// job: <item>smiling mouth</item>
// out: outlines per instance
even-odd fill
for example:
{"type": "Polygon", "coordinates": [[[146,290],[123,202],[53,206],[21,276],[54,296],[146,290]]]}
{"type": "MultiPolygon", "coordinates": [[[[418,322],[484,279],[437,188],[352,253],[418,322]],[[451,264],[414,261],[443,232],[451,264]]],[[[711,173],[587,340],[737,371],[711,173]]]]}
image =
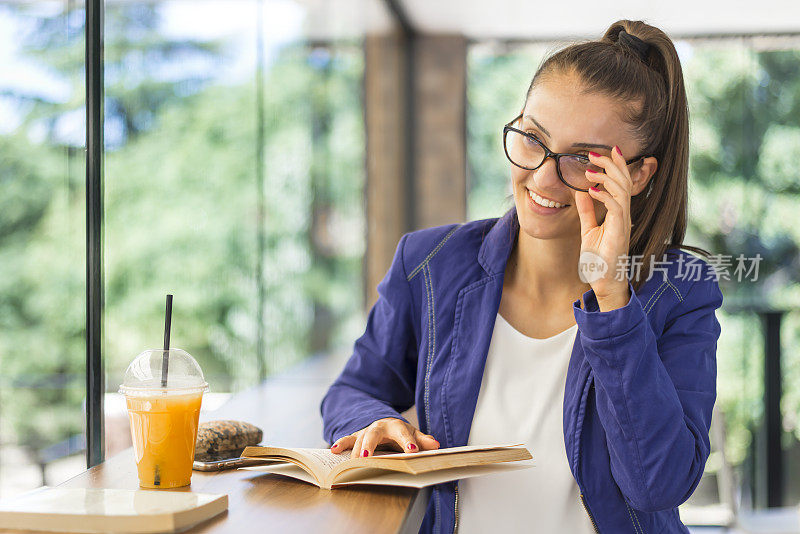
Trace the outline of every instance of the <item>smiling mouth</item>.
{"type": "Polygon", "coordinates": [[[528,189],[526,189],[529,197],[537,204],[543,207],[556,208],[565,208],[571,205],[566,203],[561,203],[544,198],[540,196],[534,192],[528,189]]]}

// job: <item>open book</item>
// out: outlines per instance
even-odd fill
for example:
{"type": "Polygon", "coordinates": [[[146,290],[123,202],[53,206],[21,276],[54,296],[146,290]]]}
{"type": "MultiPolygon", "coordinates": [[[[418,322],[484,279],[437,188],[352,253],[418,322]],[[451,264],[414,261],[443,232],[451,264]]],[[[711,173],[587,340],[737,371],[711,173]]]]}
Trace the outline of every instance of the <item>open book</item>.
{"type": "Polygon", "coordinates": [[[521,444],[487,446],[465,446],[422,451],[414,453],[402,453],[390,451],[376,450],[373,456],[350,459],[351,450],[336,454],[327,449],[250,446],[244,449],[242,457],[263,459],[266,465],[248,466],[243,469],[279,474],[299,479],[327,489],[354,484],[369,484],[422,487],[456,479],[532,467],[532,463],[520,461],[533,459],[531,453],[521,444]]]}

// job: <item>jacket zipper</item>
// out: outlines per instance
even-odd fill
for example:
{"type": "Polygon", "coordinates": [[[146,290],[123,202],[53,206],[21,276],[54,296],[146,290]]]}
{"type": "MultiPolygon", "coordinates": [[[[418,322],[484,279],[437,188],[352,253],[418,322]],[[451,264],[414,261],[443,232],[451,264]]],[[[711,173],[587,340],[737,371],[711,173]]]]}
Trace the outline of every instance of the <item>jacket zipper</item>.
{"type": "Polygon", "coordinates": [[[455,489],[455,518],[453,534],[457,534],[456,533],[458,529],[458,485],[456,482],[455,489]]]}
{"type": "Polygon", "coordinates": [[[580,495],[581,502],[591,522],[595,532],[599,534],[599,530],[591,513],[589,510],[582,492],[580,495]]]}
{"type": "MultiPolygon", "coordinates": [[[[590,520],[594,530],[596,534],[600,534],[599,528],[598,528],[593,516],[590,511],[587,504],[581,488],[579,483],[578,483],[580,491],[580,499],[583,506],[590,520]]],[[[580,465],[580,445],[579,440],[577,444],[578,450],[578,465],[580,465]]],[[[593,380],[589,387],[589,392],[594,386],[593,380]]]]}

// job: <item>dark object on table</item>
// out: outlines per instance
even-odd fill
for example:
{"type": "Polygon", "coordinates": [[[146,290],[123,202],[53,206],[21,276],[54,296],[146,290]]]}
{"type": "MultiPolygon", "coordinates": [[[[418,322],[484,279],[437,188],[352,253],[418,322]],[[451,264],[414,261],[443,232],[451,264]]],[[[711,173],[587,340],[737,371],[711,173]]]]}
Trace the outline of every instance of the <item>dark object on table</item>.
{"type": "Polygon", "coordinates": [[[237,457],[246,446],[259,444],[263,436],[262,430],[254,425],[242,421],[228,420],[215,420],[201,423],[198,428],[198,432],[195,450],[195,459],[201,459],[205,457],[218,457],[222,454],[231,457],[237,457]]]}

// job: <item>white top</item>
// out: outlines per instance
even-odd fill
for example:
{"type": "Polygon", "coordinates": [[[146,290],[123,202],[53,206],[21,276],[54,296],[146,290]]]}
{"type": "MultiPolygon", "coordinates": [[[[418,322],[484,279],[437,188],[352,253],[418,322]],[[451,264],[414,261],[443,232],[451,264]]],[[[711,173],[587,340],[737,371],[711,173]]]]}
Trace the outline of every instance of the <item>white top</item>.
{"type": "Polygon", "coordinates": [[[488,352],[486,364],[467,445],[485,445],[501,443],[524,443],[532,455],[534,467],[511,472],[486,475],[460,480],[458,484],[458,532],[462,534],[496,532],[524,532],[594,534],[594,529],[580,499],[578,488],[569,468],[564,442],[562,420],[566,374],[577,330],[577,324],[549,338],[539,339],[528,337],[514,328],[498,312],[488,352]]]}

